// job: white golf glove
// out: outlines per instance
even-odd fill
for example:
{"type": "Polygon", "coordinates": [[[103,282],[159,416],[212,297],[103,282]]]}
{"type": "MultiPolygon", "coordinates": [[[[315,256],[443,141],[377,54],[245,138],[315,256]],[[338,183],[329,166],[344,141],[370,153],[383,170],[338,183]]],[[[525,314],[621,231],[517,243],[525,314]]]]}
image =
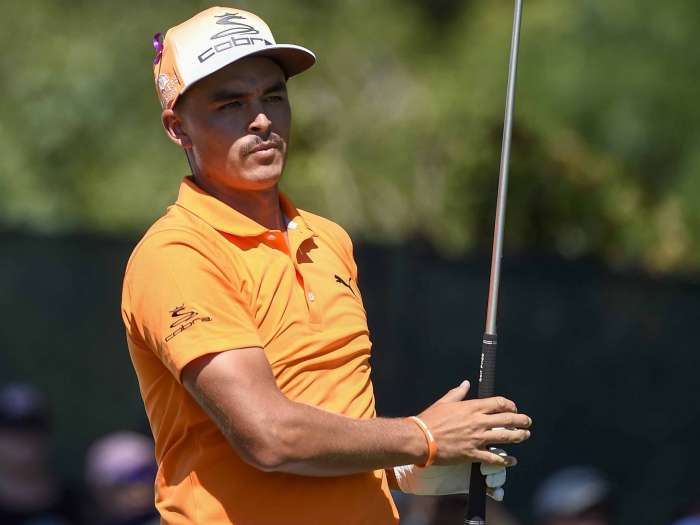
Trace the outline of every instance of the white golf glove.
{"type": "MultiPolygon", "coordinates": [[[[421,468],[415,465],[394,466],[394,472],[398,485],[402,492],[419,495],[427,495],[431,496],[455,494],[466,494],[468,490],[471,467],[471,463],[443,466],[432,465],[426,468],[421,468]]],[[[486,480],[488,496],[497,501],[502,501],[504,496],[503,486],[506,480],[506,467],[482,463],[480,469],[486,480]]],[[[503,457],[507,457],[506,452],[500,449],[490,448],[491,451],[503,457]]]]}

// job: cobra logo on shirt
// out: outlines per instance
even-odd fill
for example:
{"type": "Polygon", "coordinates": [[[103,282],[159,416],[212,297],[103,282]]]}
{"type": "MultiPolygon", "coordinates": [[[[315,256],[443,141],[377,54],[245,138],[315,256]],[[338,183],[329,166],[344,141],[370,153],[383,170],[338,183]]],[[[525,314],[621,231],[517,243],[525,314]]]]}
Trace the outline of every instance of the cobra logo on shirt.
{"type": "Polygon", "coordinates": [[[202,316],[195,310],[189,309],[183,304],[169,311],[171,319],[175,319],[169,327],[174,330],[165,339],[166,343],[173,338],[192,326],[197,322],[208,322],[213,320],[210,316],[202,316]]]}

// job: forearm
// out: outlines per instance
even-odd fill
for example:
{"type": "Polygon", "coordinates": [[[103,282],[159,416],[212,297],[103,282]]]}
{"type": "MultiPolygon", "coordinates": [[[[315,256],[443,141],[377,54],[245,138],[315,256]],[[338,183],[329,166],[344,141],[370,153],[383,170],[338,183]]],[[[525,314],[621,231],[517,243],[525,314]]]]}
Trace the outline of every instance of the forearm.
{"type": "Polygon", "coordinates": [[[505,459],[485,449],[491,444],[521,442],[529,437],[530,418],[518,412],[513,402],[503,398],[463,401],[469,385],[464,381],[419,415],[430,430],[425,432],[408,419],[354,419],[290,400],[277,387],[268,361],[262,349],[254,347],[205,356],[188,365],[183,372],[183,383],[194,398],[220,429],[231,445],[243,460],[261,470],[286,472],[312,476],[330,476],[345,475],[409,464],[423,464],[428,458],[428,444],[425,438],[431,434],[438,446],[432,458],[436,465],[475,461],[504,465],[505,459]]]}
{"type": "Polygon", "coordinates": [[[230,444],[243,460],[261,470],[286,472],[312,476],[332,476],[353,474],[426,460],[427,443],[421,430],[411,421],[404,419],[355,419],[288,399],[278,388],[264,352],[258,348],[248,348],[203,357],[189,365],[183,373],[183,382],[190,393],[219,428],[230,444]]]}
{"type": "Polygon", "coordinates": [[[274,426],[276,435],[275,439],[282,453],[276,470],[311,476],[330,476],[351,474],[411,463],[426,461],[427,445],[424,436],[414,423],[404,418],[393,418],[353,419],[300,403],[289,402],[274,426]]]}

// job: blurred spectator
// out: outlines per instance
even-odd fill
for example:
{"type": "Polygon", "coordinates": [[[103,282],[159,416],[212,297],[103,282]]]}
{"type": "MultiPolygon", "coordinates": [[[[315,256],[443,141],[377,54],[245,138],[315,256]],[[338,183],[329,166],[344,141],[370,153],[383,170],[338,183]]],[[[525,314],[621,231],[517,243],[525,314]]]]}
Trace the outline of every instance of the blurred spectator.
{"type": "Polygon", "coordinates": [[[609,525],[611,521],[610,494],[610,485],[601,473],[592,467],[568,467],[553,474],[542,483],[536,492],[534,503],[534,512],[539,525],[609,525]]]}
{"type": "Polygon", "coordinates": [[[57,479],[50,465],[50,451],[51,447],[49,417],[46,401],[42,394],[32,386],[24,384],[11,384],[0,389],[0,524],[5,525],[66,525],[72,523],[70,517],[74,510],[66,493],[57,479]]]}
{"type": "Polygon", "coordinates": [[[697,496],[689,501],[681,510],[678,514],[678,519],[671,525],[700,525],[700,495],[697,496]]]}
{"type": "Polygon", "coordinates": [[[89,522],[96,525],[147,525],[160,523],[154,502],[154,482],[156,471],[154,448],[152,440],[144,435],[130,432],[118,432],[106,436],[93,443],[87,452],[85,476],[86,484],[94,503],[89,522]]]}
{"type": "MultiPolygon", "coordinates": [[[[393,493],[401,518],[401,525],[455,525],[463,522],[466,511],[467,495],[459,495],[432,497],[428,496],[416,496],[395,492],[393,493]]],[[[502,504],[488,499],[487,504],[488,525],[519,525],[518,521],[508,512],[502,504]]]]}
{"type": "Polygon", "coordinates": [[[428,496],[418,496],[397,491],[393,491],[392,495],[399,511],[401,525],[430,525],[433,519],[437,498],[428,496]]]}
{"type": "MultiPolygon", "coordinates": [[[[443,496],[438,498],[435,507],[433,518],[428,525],[450,525],[462,523],[466,512],[467,500],[467,495],[454,495],[452,496],[443,496]]],[[[489,525],[519,525],[516,520],[505,508],[502,504],[487,498],[486,503],[486,511],[489,525]]]]}

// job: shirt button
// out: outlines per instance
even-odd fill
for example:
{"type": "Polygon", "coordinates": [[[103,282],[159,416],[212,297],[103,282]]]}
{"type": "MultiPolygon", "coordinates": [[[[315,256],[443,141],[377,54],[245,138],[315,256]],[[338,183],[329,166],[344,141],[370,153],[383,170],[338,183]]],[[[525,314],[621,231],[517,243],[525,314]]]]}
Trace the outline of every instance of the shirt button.
{"type": "Polygon", "coordinates": [[[293,230],[297,228],[297,225],[293,220],[289,222],[287,226],[288,228],[293,230]]]}
{"type": "Polygon", "coordinates": [[[307,296],[310,302],[313,302],[315,299],[315,295],[312,291],[308,292],[307,296]]]}
{"type": "Polygon", "coordinates": [[[271,233],[267,235],[267,239],[271,241],[277,240],[276,239],[276,235],[272,233],[271,233]]]}

